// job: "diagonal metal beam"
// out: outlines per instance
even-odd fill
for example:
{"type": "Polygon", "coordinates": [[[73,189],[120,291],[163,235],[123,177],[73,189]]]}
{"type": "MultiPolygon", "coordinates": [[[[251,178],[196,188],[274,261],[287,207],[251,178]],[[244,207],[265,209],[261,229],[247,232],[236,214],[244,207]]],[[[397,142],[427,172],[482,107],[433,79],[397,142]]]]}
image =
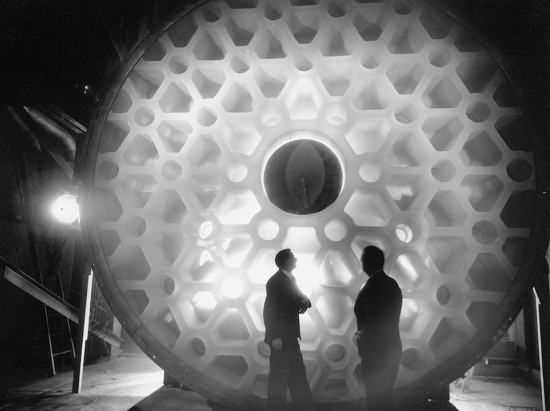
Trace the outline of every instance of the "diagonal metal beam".
{"type": "Polygon", "coordinates": [[[39,152],[41,147],[46,149],[59,166],[72,181],[73,176],[74,166],[74,153],[72,153],[72,158],[69,160],[62,155],[52,142],[51,142],[46,138],[38,138],[39,133],[34,125],[34,121],[26,110],[22,108],[15,109],[9,106],[8,110],[13,118],[27,136],[34,141],[38,142],[39,148],[39,152]]]}
{"type": "Polygon", "coordinates": [[[74,162],[76,147],[76,143],[72,135],[63,126],[59,124],[46,114],[35,107],[24,106],[23,109],[34,123],[39,126],[41,130],[51,137],[57,146],[59,146],[64,159],[72,165],[74,162]]]}
{"type": "MultiPolygon", "coordinates": [[[[52,292],[23,272],[14,268],[9,267],[9,263],[0,258],[0,263],[4,265],[3,276],[6,280],[40,301],[67,318],[77,324],[79,323],[79,310],[52,292]]],[[[109,334],[101,330],[93,329],[89,331],[94,334],[106,342],[117,348],[120,347],[123,340],[113,334],[109,334]]]]}
{"type": "Polygon", "coordinates": [[[86,132],[87,128],[83,125],[55,106],[53,105],[49,105],[45,106],[39,106],[38,109],[56,121],[62,126],[67,129],[73,132],[78,134],[82,134],[86,132]]]}

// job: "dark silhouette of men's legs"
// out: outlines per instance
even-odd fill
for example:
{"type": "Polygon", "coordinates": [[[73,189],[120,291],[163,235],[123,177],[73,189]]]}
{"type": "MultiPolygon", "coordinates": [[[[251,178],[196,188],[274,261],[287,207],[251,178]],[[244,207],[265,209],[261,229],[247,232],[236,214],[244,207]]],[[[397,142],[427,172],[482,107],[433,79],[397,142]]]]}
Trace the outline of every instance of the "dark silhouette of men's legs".
{"type": "Polygon", "coordinates": [[[397,376],[401,354],[401,347],[394,347],[378,352],[373,352],[366,358],[362,361],[366,395],[367,399],[366,410],[373,411],[391,409],[393,387],[397,376]]]}
{"type": "Polygon", "coordinates": [[[303,359],[297,340],[292,342],[284,341],[283,348],[279,351],[272,350],[270,358],[270,370],[268,386],[268,410],[275,411],[285,410],[285,404],[287,389],[289,389],[291,398],[293,402],[300,411],[310,410],[312,405],[312,400],[303,359]]]}

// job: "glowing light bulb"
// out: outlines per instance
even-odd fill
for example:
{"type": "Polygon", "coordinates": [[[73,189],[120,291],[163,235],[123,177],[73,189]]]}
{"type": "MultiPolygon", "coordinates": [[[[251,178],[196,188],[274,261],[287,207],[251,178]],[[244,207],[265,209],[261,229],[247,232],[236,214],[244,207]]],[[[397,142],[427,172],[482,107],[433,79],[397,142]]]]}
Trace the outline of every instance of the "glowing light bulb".
{"type": "Polygon", "coordinates": [[[54,202],[51,207],[51,212],[55,219],[59,222],[65,224],[71,224],[75,222],[79,217],[79,207],[75,196],[68,194],[63,194],[57,198],[54,202]]]}

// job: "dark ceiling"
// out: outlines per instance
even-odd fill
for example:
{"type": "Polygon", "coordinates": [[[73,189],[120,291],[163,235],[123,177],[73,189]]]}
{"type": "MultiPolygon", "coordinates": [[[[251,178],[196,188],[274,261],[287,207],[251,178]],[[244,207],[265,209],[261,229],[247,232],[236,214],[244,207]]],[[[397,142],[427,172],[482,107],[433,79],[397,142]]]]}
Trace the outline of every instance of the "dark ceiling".
{"type": "Polygon", "coordinates": [[[160,1],[92,0],[2,0],[0,6],[0,95],[6,105],[24,105],[45,104],[54,105],[85,124],[87,117],[104,91],[105,86],[125,55],[139,39],[147,34],[160,18],[174,7],[173,2],[160,1]]]}
{"type": "MultiPolygon", "coordinates": [[[[110,78],[120,65],[122,57],[144,36],[175,8],[189,2],[168,0],[0,0],[0,94],[6,105],[52,104],[84,124],[87,123],[110,78]]],[[[521,89],[534,95],[526,98],[535,100],[540,109],[540,94],[548,95],[548,58],[550,54],[550,37],[549,0],[439,0],[433,2],[459,14],[461,19],[469,21],[491,37],[494,44],[518,73],[524,85],[521,89]]],[[[254,3],[250,0],[229,0],[235,3],[254,3]]]]}

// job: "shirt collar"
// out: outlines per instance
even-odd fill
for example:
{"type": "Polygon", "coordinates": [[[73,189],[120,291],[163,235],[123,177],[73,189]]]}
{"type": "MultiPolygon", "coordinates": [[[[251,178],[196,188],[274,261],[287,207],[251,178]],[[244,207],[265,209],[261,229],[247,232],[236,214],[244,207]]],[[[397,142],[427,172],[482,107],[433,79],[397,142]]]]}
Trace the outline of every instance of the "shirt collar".
{"type": "Polygon", "coordinates": [[[292,278],[292,274],[289,272],[283,269],[280,270],[289,278],[292,278]]]}

